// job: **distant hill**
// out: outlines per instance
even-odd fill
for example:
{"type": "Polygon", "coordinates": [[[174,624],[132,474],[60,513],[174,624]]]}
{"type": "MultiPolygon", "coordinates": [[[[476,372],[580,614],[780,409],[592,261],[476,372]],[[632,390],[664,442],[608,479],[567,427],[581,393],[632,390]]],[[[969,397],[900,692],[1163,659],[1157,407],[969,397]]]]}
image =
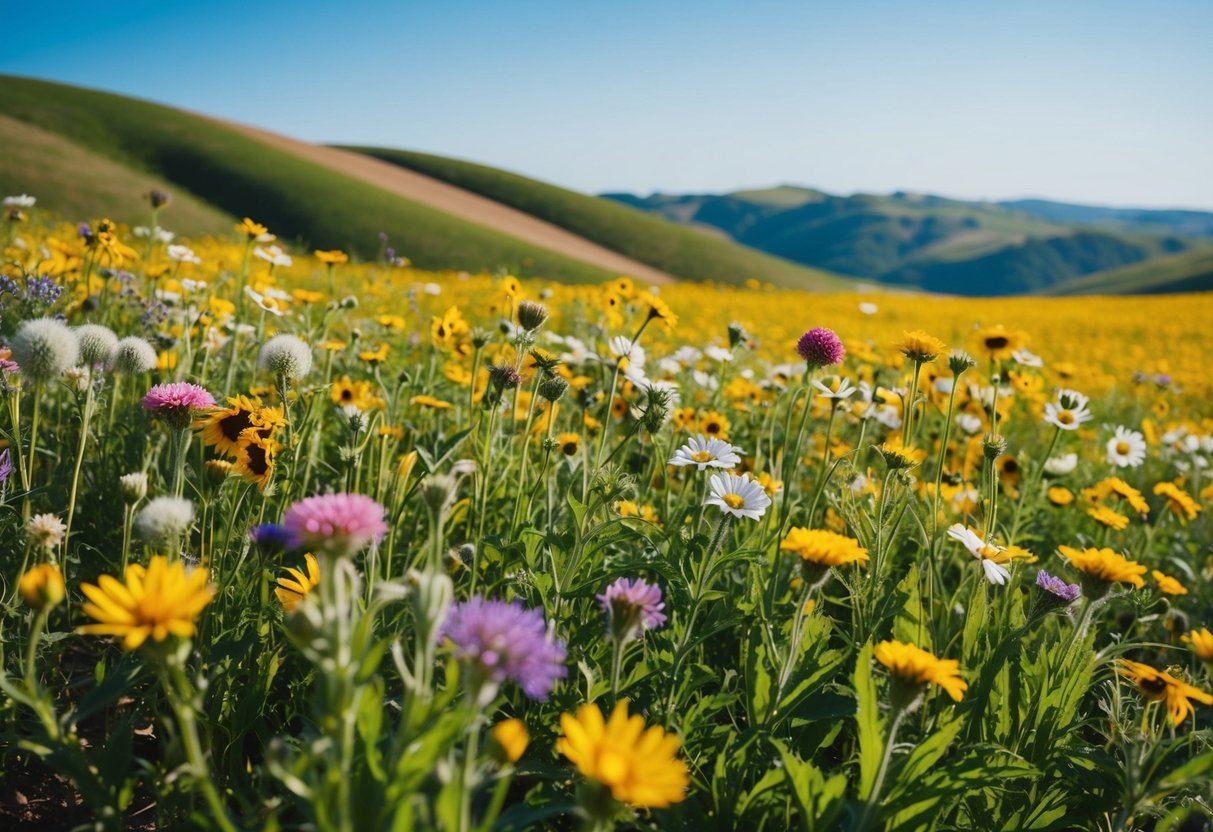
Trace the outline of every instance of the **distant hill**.
{"type": "Polygon", "coordinates": [[[1056,286],[1047,294],[1066,295],[1093,294],[1156,294],[1213,290],[1213,246],[1205,246],[1173,255],[1154,259],[1133,265],[1094,273],[1056,286]]]}
{"type": "Polygon", "coordinates": [[[1196,237],[1213,237],[1213,212],[1184,210],[1117,208],[1072,204],[1036,199],[997,202],[997,204],[1005,208],[1056,223],[1080,225],[1099,226],[1114,230],[1178,235],[1196,237]]]}
{"type": "Polygon", "coordinates": [[[347,148],[423,174],[502,203],[559,226],[578,235],[664,271],[690,279],[737,283],[751,278],[787,287],[842,290],[852,285],[837,276],[764,253],[730,241],[705,235],[609,200],[591,196],[506,171],[466,161],[409,151],[367,147],[347,148]]]}
{"type": "Polygon", "coordinates": [[[1179,253],[1199,243],[1202,229],[1213,228],[1213,213],[1088,208],[1038,201],[1010,203],[969,202],[931,195],[909,194],[836,196],[815,189],[782,186],[723,194],[655,195],[603,194],[606,198],[697,228],[708,229],[755,248],[810,266],[894,285],[938,292],[977,295],[1021,294],[1042,291],[1088,275],[1179,253]]]}
{"type": "Polygon", "coordinates": [[[380,251],[380,231],[387,234],[393,247],[421,267],[475,271],[500,269],[568,281],[600,281],[625,273],[650,284],[685,278],[739,282],[751,278],[804,289],[847,287],[846,280],[754,251],[727,240],[709,240],[678,225],[600,199],[551,188],[566,200],[558,210],[538,203],[534,212],[370,155],[298,141],[285,136],[123,96],[25,78],[0,75],[0,193],[31,193],[42,206],[71,219],[111,218],[144,225],[150,217],[144,195],[153,187],[171,191],[175,201],[161,216],[162,224],[179,233],[229,232],[235,217],[252,216],[283,238],[319,248],[341,248],[368,258],[380,251]],[[601,203],[607,233],[583,236],[551,217],[601,203]]]}

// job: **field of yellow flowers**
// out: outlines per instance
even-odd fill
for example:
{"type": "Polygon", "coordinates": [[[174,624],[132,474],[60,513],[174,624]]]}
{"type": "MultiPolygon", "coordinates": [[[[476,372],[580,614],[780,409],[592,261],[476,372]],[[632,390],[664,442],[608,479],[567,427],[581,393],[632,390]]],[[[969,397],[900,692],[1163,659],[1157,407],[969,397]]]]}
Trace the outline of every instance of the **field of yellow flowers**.
{"type": "Polygon", "coordinates": [[[1212,296],[974,300],[882,293],[831,295],[683,284],[648,289],[622,277],[602,287],[548,285],[507,276],[416,272],[385,236],[377,262],[353,263],[341,252],[296,250],[249,218],[224,239],[181,240],[159,227],[170,197],[152,192],[148,227],[61,223],[24,196],[6,198],[0,237],[0,692],[0,824],[10,829],[610,830],[1206,830],[1213,803],[1213,502],[1212,296]]]}

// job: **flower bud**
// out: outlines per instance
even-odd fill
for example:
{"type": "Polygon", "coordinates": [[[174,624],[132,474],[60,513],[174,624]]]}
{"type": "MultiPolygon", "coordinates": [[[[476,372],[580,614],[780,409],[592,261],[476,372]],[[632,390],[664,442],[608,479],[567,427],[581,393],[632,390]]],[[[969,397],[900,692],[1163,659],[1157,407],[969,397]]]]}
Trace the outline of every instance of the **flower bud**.
{"type": "Polygon", "coordinates": [[[544,399],[550,402],[557,402],[564,396],[569,387],[569,383],[562,376],[552,376],[542,381],[539,386],[538,391],[540,396],[544,399]]]}
{"type": "Polygon", "coordinates": [[[128,505],[133,505],[145,498],[148,490],[148,475],[143,472],[135,472],[122,475],[119,479],[120,489],[124,502],[128,505]]]}
{"type": "Polygon", "coordinates": [[[517,306],[517,318],[520,325],[528,332],[533,332],[542,327],[549,317],[548,309],[542,304],[533,301],[523,300],[517,306]]]}
{"type": "Polygon", "coordinates": [[[18,589],[28,605],[36,611],[40,612],[54,608],[64,599],[66,590],[64,580],[59,570],[54,564],[46,563],[34,566],[19,579],[18,589]]]}
{"type": "Polygon", "coordinates": [[[497,724],[490,731],[490,737],[491,741],[490,750],[494,758],[500,765],[517,762],[526,750],[529,740],[529,736],[524,723],[520,719],[510,718],[497,724]]]}

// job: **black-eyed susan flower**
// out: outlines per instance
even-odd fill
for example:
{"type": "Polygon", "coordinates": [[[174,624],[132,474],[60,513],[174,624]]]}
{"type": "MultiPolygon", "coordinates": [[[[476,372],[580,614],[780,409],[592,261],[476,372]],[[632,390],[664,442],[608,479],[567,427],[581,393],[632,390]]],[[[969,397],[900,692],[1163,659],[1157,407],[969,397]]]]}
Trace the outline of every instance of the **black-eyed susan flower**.
{"type": "Polygon", "coordinates": [[[1192,700],[1208,705],[1213,705],[1213,696],[1164,671],[1157,670],[1149,665],[1125,659],[1117,659],[1119,673],[1133,682],[1147,701],[1165,701],[1173,725],[1178,726],[1190,715],[1194,715],[1195,711],[1192,705],[1192,700]]]}
{"type": "Polygon", "coordinates": [[[562,454],[566,456],[573,456],[577,454],[581,446],[581,438],[579,434],[575,433],[562,433],[557,436],[557,446],[562,454]]]}
{"type": "Polygon", "coordinates": [[[701,416],[698,427],[701,433],[708,437],[720,439],[727,439],[730,427],[730,421],[724,414],[714,411],[708,411],[701,416]]]}
{"type": "Polygon", "coordinates": [[[289,614],[318,587],[321,580],[321,574],[318,561],[310,552],[304,555],[306,573],[302,570],[292,567],[286,567],[287,575],[278,578],[275,594],[285,611],[289,614]]]}
{"type": "Polygon", "coordinates": [[[386,361],[391,347],[386,343],[380,342],[375,349],[359,351],[358,355],[358,359],[368,364],[379,364],[386,361]]]}
{"type": "Polygon", "coordinates": [[[81,589],[89,600],[82,608],[96,623],[82,626],[79,630],[82,634],[115,636],[121,638],[123,649],[129,651],[136,649],[149,639],[160,643],[172,635],[184,638],[192,637],[196,631],[195,620],[214,596],[214,591],[208,584],[208,572],[198,568],[187,570],[182,560],[169,563],[165,556],[155,555],[146,568],[138,563],[126,567],[124,583],[109,575],[103,575],[96,585],[82,584],[81,589]]]}
{"type": "Polygon", "coordinates": [[[193,426],[199,433],[201,439],[205,445],[214,447],[217,453],[226,454],[231,452],[239,441],[242,433],[253,425],[253,419],[261,408],[259,401],[242,394],[227,398],[228,407],[207,411],[204,415],[194,420],[193,426]]]}
{"type": "Polygon", "coordinates": [[[557,750],[574,764],[582,775],[606,788],[616,801],[633,807],[660,808],[683,801],[689,781],[689,772],[686,764],[678,756],[680,740],[659,726],[645,727],[644,718],[638,714],[629,716],[627,700],[621,700],[607,721],[596,704],[582,704],[575,715],[564,713],[561,717],[562,736],[557,740],[557,750]]]}
{"type": "Polygon", "coordinates": [[[807,565],[826,568],[867,562],[869,558],[868,550],[860,546],[858,540],[826,530],[794,527],[788,533],[780,544],[780,550],[795,554],[807,565]]]}
{"type": "Polygon", "coordinates": [[[895,680],[910,688],[910,700],[927,685],[934,684],[942,689],[956,702],[960,702],[968,686],[961,675],[958,661],[950,659],[940,659],[930,652],[914,645],[893,640],[879,642],[874,648],[873,657],[888,669],[895,680]]]}
{"type": "Polygon", "coordinates": [[[974,337],[978,350],[988,355],[994,360],[999,361],[1011,358],[1014,352],[1027,346],[1029,339],[1028,334],[1020,330],[1011,330],[1000,324],[977,331],[974,337]]]}
{"type": "Polygon", "coordinates": [[[1066,546],[1058,546],[1059,553],[1068,560],[1072,566],[1082,574],[1085,594],[1093,598],[1102,597],[1113,583],[1127,583],[1138,589],[1144,588],[1145,583],[1142,577],[1147,571],[1147,566],[1128,559],[1109,548],[1094,548],[1078,549],[1066,546]]]}
{"type": "Polygon", "coordinates": [[[651,292],[644,292],[637,296],[638,301],[648,307],[648,320],[658,320],[668,328],[672,329],[678,324],[678,318],[671,310],[667,303],[661,298],[651,292]]]}
{"type": "Polygon", "coordinates": [[[240,223],[235,226],[237,232],[244,234],[248,240],[260,240],[267,243],[269,239],[262,239],[268,235],[268,228],[248,217],[244,217],[240,223]]]}
{"type": "Polygon", "coordinates": [[[255,430],[247,430],[242,435],[240,440],[232,450],[234,472],[263,489],[268,483],[272,475],[276,455],[283,446],[271,437],[259,435],[255,430]]]}

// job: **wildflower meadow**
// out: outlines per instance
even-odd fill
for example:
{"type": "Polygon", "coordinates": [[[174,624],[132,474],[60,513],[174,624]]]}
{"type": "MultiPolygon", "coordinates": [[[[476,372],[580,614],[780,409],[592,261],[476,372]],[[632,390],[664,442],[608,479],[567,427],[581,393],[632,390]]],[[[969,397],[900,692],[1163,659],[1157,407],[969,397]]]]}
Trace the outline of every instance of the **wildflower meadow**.
{"type": "Polygon", "coordinates": [[[0,234],[0,692],[0,807],[6,828],[406,830],[1186,830],[1206,828],[1213,804],[1213,411],[1213,296],[966,300],[903,293],[813,294],[749,284],[561,285],[507,275],[421,272],[385,236],[373,261],[293,245],[250,218],[222,237],[174,237],[170,195],[151,192],[146,227],[63,222],[25,195],[6,198],[0,234]]]}

